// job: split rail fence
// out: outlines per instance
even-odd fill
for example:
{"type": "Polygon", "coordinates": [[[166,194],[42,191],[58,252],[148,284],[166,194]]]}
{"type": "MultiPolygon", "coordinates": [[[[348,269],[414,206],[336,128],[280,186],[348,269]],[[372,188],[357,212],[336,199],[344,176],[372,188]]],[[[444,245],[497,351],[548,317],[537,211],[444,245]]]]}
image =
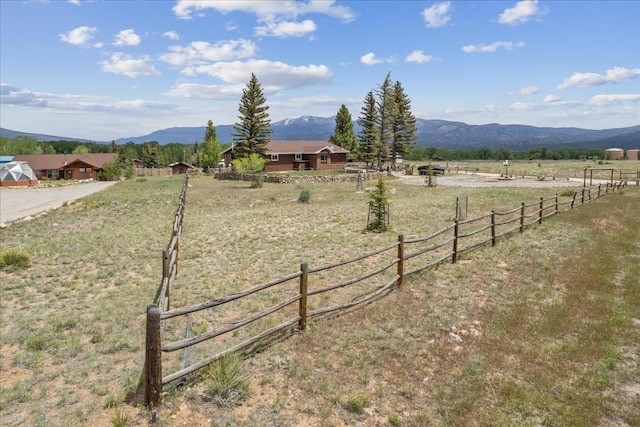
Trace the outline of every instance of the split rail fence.
{"type": "Polygon", "coordinates": [[[293,273],[262,284],[258,284],[241,291],[197,304],[176,308],[171,308],[171,292],[178,270],[179,245],[188,181],[186,176],[175,218],[170,243],[163,252],[163,278],[154,302],[147,307],[145,363],[144,381],[145,387],[145,405],[158,408],[162,402],[162,387],[177,380],[184,381],[188,375],[233,352],[250,349],[266,338],[282,333],[305,329],[310,318],[336,312],[342,312],[375,299],[402,285],[404,277],[448,262],[455,263],[463,253],[488,245],[495,245],[497,240],[525,230],[551,216],[570,210],[627,186],[626,180],[616,183],[583,188],[569,197],[556,195],[527,203],[505,212],[492,211],[486,215],[472,219],[458,220],[426,237],[409,239],[400,234],[396,241],[386,246],[341,262],[315,267],[305,262],[293,273]],[[183,319],[186,329],[185,338],[165,342],[165,322],[183,319]],[[223,324],[192,336],[193,315],[212,312],[210,321],[223,324]],[[205,352],[199,361],[192,364],[188,363],[192,347],[216,339],[221,340],[213,354],[205,352]],[[163,356],[180,350],[184,353],[181,368],[163,376],[163,356]],[[220,314],[222,307],[233,303],[249,306],[249,314],[245,317],[230,317],[221,321],[220,314]],[[257,305],[251,302],[244,303],[246,298],[274,290],[278,291],[257,305]],[[247,329],[249,325],[280,314],[278,319],[261,328],[247,329]],[[265,300],[273,305],[265,306],[265,300]]]}

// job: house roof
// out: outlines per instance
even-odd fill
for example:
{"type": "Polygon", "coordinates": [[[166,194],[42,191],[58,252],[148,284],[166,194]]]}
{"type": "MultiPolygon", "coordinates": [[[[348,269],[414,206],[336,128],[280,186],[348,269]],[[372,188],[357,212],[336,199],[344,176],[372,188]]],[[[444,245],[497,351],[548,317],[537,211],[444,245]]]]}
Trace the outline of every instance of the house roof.
{"type": "Polygon", "coordinates": [[[13,161],[27,161],[33,170],[49,170],[60,169],[74,162],[80,161],[93,167],[99,169],[105,164],[117,160],[118,153],[91,153],[87,154],[53,154],[31,155],[15,155],[13,161]]]}
{"type": "MultiPolygon", "coordinates": [[[[296,140],[292,141],[270,141],[267,145],[267,153],[272,154],[317,154],[323,151],[328,151],[332,153],[348,153],[349,151],[337,145],[326,141],[306,140],[296,140]]],[[[234,147],[232,146],[224,150],[223,154],[229,151],[234,147]]]]}
{"type": "Polygon", "coordinates": [[[197,167],[187,162],[179,161],[181,162],[176,162],[169,165],[169,167],[173,168],[173,167],[181,165],[186,167],[189,168],[195,169],[197,167]]]}

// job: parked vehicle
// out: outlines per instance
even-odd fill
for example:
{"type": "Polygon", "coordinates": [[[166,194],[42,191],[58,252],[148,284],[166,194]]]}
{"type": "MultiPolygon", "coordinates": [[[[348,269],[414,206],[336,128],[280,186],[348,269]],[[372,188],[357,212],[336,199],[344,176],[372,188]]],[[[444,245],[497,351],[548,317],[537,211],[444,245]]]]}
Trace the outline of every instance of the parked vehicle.
{"type": "Polygon", "coordinates": [[[427,175],[429,171],[429,168],[431,168],[431,174],[434,175],[444,175],[446,169],[442,166],[437,164],[433,164],[431,165],[422,165],[418,167],[419,176],[420,175],[427,175]]]}

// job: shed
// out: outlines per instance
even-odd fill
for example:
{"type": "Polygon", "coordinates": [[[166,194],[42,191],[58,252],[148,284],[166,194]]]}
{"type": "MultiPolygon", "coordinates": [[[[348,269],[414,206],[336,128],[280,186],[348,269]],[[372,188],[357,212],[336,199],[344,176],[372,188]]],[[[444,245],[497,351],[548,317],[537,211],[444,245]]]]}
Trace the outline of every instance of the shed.
{"type": "Polygon", "coordinates": [[[639,150],[637,149],[627,150],[627,159],[630,160],[639,160],[638,156],[639,152],[639,150]]]}
{"type": "Polygon", "coordinates": [[[38,180],[35,175],[35,174],[27,162],[19,161],[14,161],[6,163],[0,164],[0,186],[32,186],[38,184],[38,180]]]}

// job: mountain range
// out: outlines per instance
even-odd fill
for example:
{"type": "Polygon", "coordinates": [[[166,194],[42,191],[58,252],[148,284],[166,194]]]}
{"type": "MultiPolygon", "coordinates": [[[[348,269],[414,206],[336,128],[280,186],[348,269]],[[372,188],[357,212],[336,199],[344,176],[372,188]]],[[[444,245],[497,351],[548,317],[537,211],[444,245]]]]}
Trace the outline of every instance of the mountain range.
{"type": "MultiPolygon", "coordinates": [[[[593,130],[569,127],[558,128],[521,125],[504,125],[495,123],[480,125],[471,125],[461,122],[438,120],[417,119],[417,128],[418,146],[451,149],[470,149],[487,148],[493,150],[503,148],[513,151],[526,151],[536,147],[545,146],[549,148],[579,147],[584,148],[611,148],[636,149],[640,147],[640,125],[630,127],[598,130],[593,130]]],[[[328,140],[335,130],[335,117],[325,117],[304,116],[294,119],[287,119],[272,123],[272,140],[328,140]]],[[[201,143],[206,127],[176,127],[155,131],[146,135],[118,138],[115,143],[122,144],[129,142],[139,143],[155,141],[161,144],[174,143],[192,144],[196,142],[201,143]]],[[[66,140],[84,142],[108,142],[20,132],[0,128],[0,137],[13,138],[23,135],[42,141],[66,140]]],[[[216,129],[218,138],[221,143],[231,142],[234,125],[217,125],[216,129]]],[[[359,132],[360,128],[354,120],[354,131],[359,132]]]]}

